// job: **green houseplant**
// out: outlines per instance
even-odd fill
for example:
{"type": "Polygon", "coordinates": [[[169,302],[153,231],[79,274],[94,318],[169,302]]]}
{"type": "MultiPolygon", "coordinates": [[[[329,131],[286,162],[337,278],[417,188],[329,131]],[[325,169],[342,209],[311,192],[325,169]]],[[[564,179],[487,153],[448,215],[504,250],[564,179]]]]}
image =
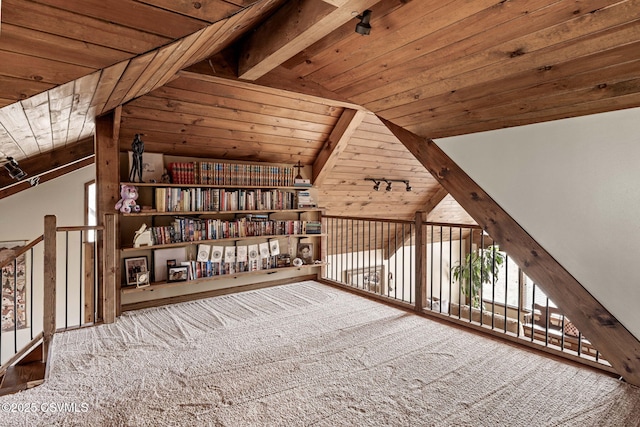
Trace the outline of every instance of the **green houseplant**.
{"type": "Polygon", "coordinates": [[[492,283],[499,273],[501,267],[504,263],[506,257],[499,250],[498,245],[492,245],[484,249],[474,251],[468,254],[463,262],[453,267],[452,271],[454,279],[462,284],[462,292],[474,308],[479,308],[482,300],[482,285],[492,283]]]}

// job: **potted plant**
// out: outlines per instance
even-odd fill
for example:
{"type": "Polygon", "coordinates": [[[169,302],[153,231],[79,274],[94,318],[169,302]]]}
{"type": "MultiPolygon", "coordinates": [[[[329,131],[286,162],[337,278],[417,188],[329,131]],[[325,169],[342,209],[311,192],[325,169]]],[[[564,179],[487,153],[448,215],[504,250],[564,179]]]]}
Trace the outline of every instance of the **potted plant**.
{"type": "Polygon", "coordinates": [[[497,276],[505,260],[505,256],[500,252],[498,245],[492,245],[484,249],[477,250],[467,254],[465,260],[452,268],[454,280],[462,282],[462,292],[470,303],[473,308],[479,308],[482,300],[482,285],[492,283],[497,276]]]}

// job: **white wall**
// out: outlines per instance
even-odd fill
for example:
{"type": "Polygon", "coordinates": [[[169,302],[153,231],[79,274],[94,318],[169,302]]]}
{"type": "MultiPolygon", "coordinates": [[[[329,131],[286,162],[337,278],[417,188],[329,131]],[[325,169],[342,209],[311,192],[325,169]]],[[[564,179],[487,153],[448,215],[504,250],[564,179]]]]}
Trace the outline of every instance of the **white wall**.
{"type": "Polygon", "coordinates": [[[441,148],[536,240],[555,258],[636,337],[640,338],[640,289],[637,263],[640,255],[640,108],[620,111],[436,140],[441,148]]]}
{"type": "MultiPolygon", "coordinates": [[[[57,226],[75,226],[84,224],[84,184],[95,178],[95,167],[89,166],[0,200],[0,241],[26,240],[28,243],[44,233],[44,216],[50,214],[57,215],[57,226]]],[[[81,315],[79,297],[79,237],[77,233],[70,233],[69,245],[68,284],[68,295],[69,309],[65,317],[64,304],[65,297],[64,284],[66,279],[64,259],[66,250],[64,236],[59,233],[57,240],[59,258],[57,279],[59,284],[57,295],[58,304],[57,317],[58,326],[77,324],[81,315]]],[[[43,244],[41,243],[34,249],[34,292],[32,296],[29,288],[27,294],[28,320],[30,316],[30,307],[33,300],[33,324],[36,334],[42,330],[42,290],[36,287],[37,283],[42,283],[43,244]]],[[[13,343],[13,332],[2,333],[3,350],[0,359],[5,360],[12,354],[13,347],[3,343],[13,343]]],[[[19,330],[18,335],[18,350],[31,339],[27,330],[19,330]]]]}

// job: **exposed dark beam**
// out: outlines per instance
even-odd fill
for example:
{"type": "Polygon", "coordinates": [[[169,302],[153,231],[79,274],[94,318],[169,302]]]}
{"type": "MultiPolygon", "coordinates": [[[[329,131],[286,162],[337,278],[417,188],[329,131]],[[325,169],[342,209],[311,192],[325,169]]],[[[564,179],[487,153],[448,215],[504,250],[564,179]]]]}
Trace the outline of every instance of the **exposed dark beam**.
{"type": "Polygon", "coordinates": [[[430,139],[420,137],[382,118],[382,121],[407,148],[474,219],[510,255],[529,277],[533,279],[589,339],[618,373],[629,383],[640,386],[640,342],[561,265],[511,217],[476,183],[430,139]]]}
{"type": "Polygon", "coordinates": [[[344,150],[350,139],[366,115],[367,114],[364,110],[345,109],[335,126],[331,134],[318,154],[313,165],[313,185],[320,186],[336,164],[340,155],[344,150]]]}
{"type": "Polygon", "coordinates": [[[254,80],[264,75],[304,49],[327,35],[350,20],[354,19],[353,12],[361,12],[379,2],[379,0],[354,0],[334,1],[338,6],[315,0],[296,0],[288,2],[254,32],[246,42],[244,50],[240,53],[238,74],[241,79],[254,80]]]}
{"type": "MultiPolygon", "coordinates": [[[[64,147],[50,151],[31,157],[23,159],[19,161],[19,167],[28,174],[23,181],[49,173],[57,169],[84,159],[93,156],[93,139],[89,138],[74,144],[71,144],[64,147]]],[[[3,169],[0,169],[0,188],[4,188],[16,184],[16,181],[11,178],[3,169]]]]}

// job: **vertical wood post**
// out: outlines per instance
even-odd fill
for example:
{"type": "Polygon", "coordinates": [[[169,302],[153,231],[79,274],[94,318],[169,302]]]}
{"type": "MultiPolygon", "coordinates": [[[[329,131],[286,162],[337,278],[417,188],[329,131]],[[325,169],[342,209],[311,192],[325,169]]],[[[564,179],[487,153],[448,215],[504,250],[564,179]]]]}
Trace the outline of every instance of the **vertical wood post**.
{"type": "MultiPolygon", "coordinates": [[[[116,212],[115,205],[119,197],[120,168],[119,163],[119,136],[121,112],[121,106],[112,111],[96,118],[95,147],[96,182],[96,204],[98,221],[105,227],[106,214],[112,214],[116,212]]],[[[98,275],[99,286],[97,299],[100,306],[97,311],[103,316],[107,314],[102,320],[107,323],[115,321],[111,317],[112,307],[104,307],[105,302],[111,303],[114,298],[117,316],[120,309],[119,276],[120,272],[115,258],[107,262],[104,249],[118,244],[117,229],[111,230],[105,228],[104,233],[98,233],[97,255],[98,275]],[[115,272],[108,272],[103,269],[108,265],[115,268],[115,272]],[[114,238],[114,243],[104,242],[109,238],[114,238]]]]}
{"type": "Polygon", "coordinates": [[[47,215],[44,219],[44,282],[43,313],[43,339],[42,362],[46,363],[51,342],[56,329],[56,279],[57,275],[56,262],[57,243],[56,240],[56,230],[57,224],[55,215],[47,215]]]}
{"type": "MultiPolygon", "coordinates": [[[[327,223],[327,219],[325,217],[326,211],[320,211],[321,232],[322,234],[320,238],[320,251],[321,249],[320,261],[324,263],[328,263],[327,233],[328,233],[327,223]]],[[[318,271],[318,278],[326,278],[328,265],[323,265],[318,271]]]]}
{"type": "Polygon", "coordinates": [[[114,323],[117,312],[116,294],[118,258],[116,244],[116,214],[104,214],[104,227],[103,268],[102,293],[103,297],[102,304],[102,318],[105,323],[114,323]]]}
{"type": "Polygon", "coordinates": [[[426,220],[426,212],[422,211],[417,211],[415,215],[415,273],[416,277],[415,296],[415,307],[416,311],[422,311],[426,303],[427,297],[426,268],[426,262],[427,252],[425,234],[425,229],[423,225],[426,220]]]}

